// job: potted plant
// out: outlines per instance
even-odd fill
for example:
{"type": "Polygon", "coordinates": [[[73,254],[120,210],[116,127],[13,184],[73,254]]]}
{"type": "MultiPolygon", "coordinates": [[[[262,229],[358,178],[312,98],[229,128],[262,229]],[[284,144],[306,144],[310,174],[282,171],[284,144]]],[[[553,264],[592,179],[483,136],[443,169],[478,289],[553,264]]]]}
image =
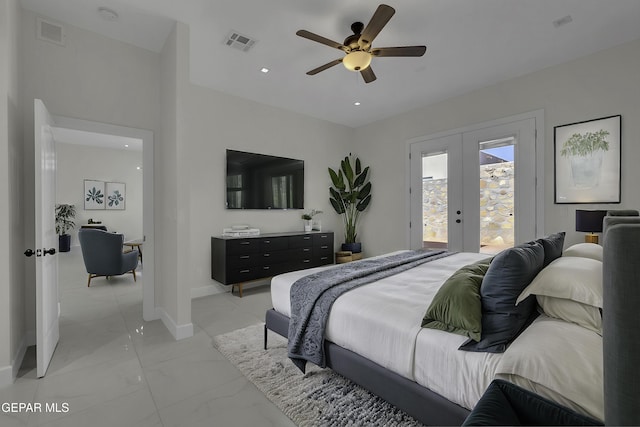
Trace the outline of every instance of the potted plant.
{"type": "Polygon", "coordinates": [[[341,161],[340,167],[337,172],[330,168],[328,170],[333,186],[329,188],[330,194],[330,202],[336,212],[342,216],[345,233],[345,239],[341,250],[356,253],[361,252],[361,243],[357,241],[357,227],[360,214],[368,207],[371,201],[371,183],[368,179],[369,167],[363,169],[359,158],[355,158],[355,164],[351,154],[341,161]]]}
{"type": "Polygon", "coordinates": [[[605,139],[610,133],[603,129],[595,132],[575,133],[564,143],[560,152],[561,156],[569,158],[571,166],[571,175],[575,186],[579,188],[589,188],[596,187],[599,182],[604,153],[609,150],[609,142],[605,139]]]}
{"type": "Polygon", "coordinates": [[[323,212],[320,210],[313,209],[308,213],[306,213],[302,214],[301,218],[305,221],[304,230],[305,232],[309,232],[312,231],[312,221],[314,216],[323,212]]]}
{"type": "Polygon", "coordinates": [[[59,236],[59,252],[69,252],[70,248],[71,236],[67,232],[68,230],[73,229],[75,225],[74,221],[76,213],[75,206],[71,204],[57,204],[55,218],[56,226],[56,232],[59,236]]]}

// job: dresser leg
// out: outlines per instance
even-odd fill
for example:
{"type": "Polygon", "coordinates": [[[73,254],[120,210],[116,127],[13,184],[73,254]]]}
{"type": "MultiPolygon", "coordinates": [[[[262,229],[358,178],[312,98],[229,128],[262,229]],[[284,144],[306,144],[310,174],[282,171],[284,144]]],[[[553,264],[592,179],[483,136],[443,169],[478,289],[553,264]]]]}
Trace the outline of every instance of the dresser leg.
{"type": "Polygon", "coordinates": [[[265,323],[264,328],[264,350],[267,350],[267,326],[265,323]]]}
{"type": "Polygon", "coordinates": [[[243,295],[242,290],[243,285],[244,284],[240,283],[238,284],[237,284],[239,292],[239,296],[241,299],[243,295]]]}

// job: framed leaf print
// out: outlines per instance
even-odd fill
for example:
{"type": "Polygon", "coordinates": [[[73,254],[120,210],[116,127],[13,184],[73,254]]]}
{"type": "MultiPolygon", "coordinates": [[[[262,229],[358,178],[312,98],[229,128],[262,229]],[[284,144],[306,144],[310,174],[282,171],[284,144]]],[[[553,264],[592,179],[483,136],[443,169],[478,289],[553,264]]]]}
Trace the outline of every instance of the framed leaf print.
{"type": "Polygon", "coordinates": [[[125,183],[111,182],[106,182],[106,198],[105,202],[107,210],[125,210],[126,194],[126,187],[125,183]]]}
{"type": "Polygon", "coordinates": [[[601,118],[554,127],[555,161],[554,165],[555,185],[555,204],[603,203],[621,203],[621,115],[601,118]]]}
{"type": "Polygon", "coordinates": [[[84,194],[83,198],[84,202],[84,210],[105,210],[105,182],[101,181],[89,180],[84,180],[84,194]]]}

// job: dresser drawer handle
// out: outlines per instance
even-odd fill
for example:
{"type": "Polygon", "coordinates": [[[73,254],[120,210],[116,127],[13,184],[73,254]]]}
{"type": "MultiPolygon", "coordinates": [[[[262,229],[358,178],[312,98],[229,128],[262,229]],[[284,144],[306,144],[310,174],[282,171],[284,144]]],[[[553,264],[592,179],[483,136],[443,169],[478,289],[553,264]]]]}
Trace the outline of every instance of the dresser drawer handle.
{"type": "Polygon", "coordinates": [[[319,258],[323,261],[328,259],[328,257],[324,256],[326,257],[324,257],[319,258]]]}
{"type": "Polygon", "coordinates": [[[240,273],[248,273],[251,271],[247,269],[248,270],[241,270],[240,273]]]}
{"type": "Polygon", "coordinates": [[[310,248],[303,248],[303,252],[309,252],[310,250],[310,248]]]}
{"type": "Polygon", "coordinates": [[[248,255],[244,255],[239,257],[241,258],[239,259],[248,259],[251,257],[248,255]]]}
{"type": "Polygon", "coordinates": [[[265,266],[264,268],[263,266],[263,270],[268,270],[271,268],[269,266],[265,266]]]}
{"type": "Polygon", "coordinates": [[[268,253],[266,253],[262,255],[265,257],[270,257],[270,254],[268,253]]]}
{"type": "Polygon", "coordinates": [[[323,245],[322,247],[321,245],[321,249],[326,249],[329,247],[327,245],[323,245]]]}
{"type": "Polygon", "coordinates": [[[326,238],[329,236],[327,235],[320,235],[320,238],[326,238]]]}
{"type": "Polygon", "coordinates": [[[248,245],[251,243],[248,241],[244,241],[239,243],[242,245],[248,245]]]}
{"type": "Polygon", "coordinates": [[[308,263],[311,261],[307,259],[306,259],[302,261],[304,262],[302,263],[308,263]]]}
{"type": "Polygon", "coordinates": [[[302,240],[308,240],[312,237],[308,236],[306,236],[302,238],[304,239],[302,240]]]}
{"type": "Polygon", "coordinates": [[[270,240],[264,240],[263,243],[268,244],[270,244],[270,240]]]}

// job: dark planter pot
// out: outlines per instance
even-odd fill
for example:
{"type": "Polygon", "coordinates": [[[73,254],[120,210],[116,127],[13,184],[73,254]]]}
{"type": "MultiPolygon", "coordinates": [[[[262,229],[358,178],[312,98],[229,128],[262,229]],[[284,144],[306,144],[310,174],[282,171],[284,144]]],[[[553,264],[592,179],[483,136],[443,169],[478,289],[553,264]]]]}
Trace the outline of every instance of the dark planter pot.
{"type": "Polygon", "coordinates": [[[353,253],[359,253],[362,251],[361,248],[361,242],[357,242],[355,243],[343,243],[341,247],[342,252],[343,251],[349,251],[353,253]]]}
{"type": "Polygon", "coordinates": [[[59,235],[59,252],[70,252],[71,236],[67,234],[62,234],[64,235],[59,235]]]}

